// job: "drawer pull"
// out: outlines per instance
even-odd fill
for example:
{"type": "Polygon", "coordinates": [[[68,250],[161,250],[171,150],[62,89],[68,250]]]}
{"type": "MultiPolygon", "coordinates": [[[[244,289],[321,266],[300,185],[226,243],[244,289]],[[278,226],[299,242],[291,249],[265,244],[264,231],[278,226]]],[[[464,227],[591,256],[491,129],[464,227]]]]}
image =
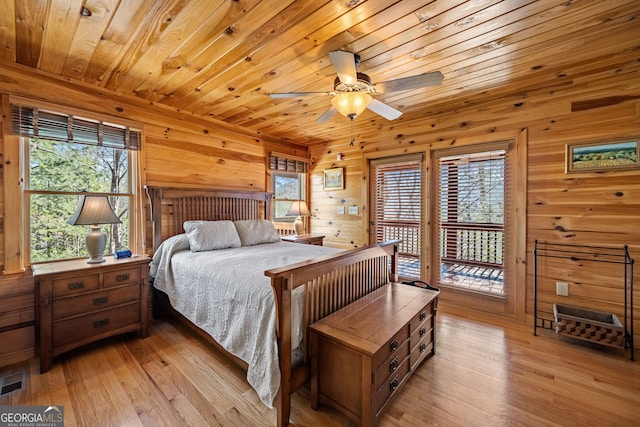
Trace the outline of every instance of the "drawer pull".
{"type": "Polygon", "coordinates": [[[419,332],[419,336],[422,337],[424,337],[426,335],[426,331],[427,332],[425,327],[422,327],[419,332]]]}
{"type": "Polygon", "coordinates": [[[125,273],[121,274],[117,274],[115,278],[117,282],[121,282],[124,281],[129,280],[130,276],[130,274],[128,273],[125,273]]]}
{"type": "Polygon", "coordinates": [[[108,325],[109,321],[109,319],[108,318],[104,318],[93,322],[93,328],[100,328],[108,325]]]}
{"type": "Polygon", "coordinates": [[[101,305],[107,303],[108,303],[109,299],[108,296],[104,296],[106,297],[102,297],[96,298],[93,300],[93,304],[96,305],[101,305]]]}
{"type": "Polygon", "coordinates": [[[81,289],[85,287],[84,282],[85,281],[79,281],[77,282],[70,282],[68,285],[69,290],[76,290],[81,289]]]}
{"type": "Polygon", "coordinates": [[[420,321],[424,321],[426,318],[426,311],[425,313],[424,311],[420,313],[419,318],[420,321]]]}
{"type": "Polygon", "coordinates": [[[419,352],[421,353],[425,351],[427,347],[427,344],[423,342],[423,343],[420,344],[419,348],[419,352]]]}
{"type": "Polygon", "coordinates": [[[399,384],[399,379],[397,376],[391,381],[390,386],[390,391],[393,392],[396,390],[399,384]]]}
{"type": "Polygon", "coordinates": [[[396,356],[390,363],[390,372],[393,372],[397,370],[399,365],[398,359],[396,356]]]}
{"type": "Polygon", "coordinates": [[[392,342],[390,344],[390,352],[393,352],[397,350],[399,346],[397,337],[396,339],[395,337],[392,342]]]}

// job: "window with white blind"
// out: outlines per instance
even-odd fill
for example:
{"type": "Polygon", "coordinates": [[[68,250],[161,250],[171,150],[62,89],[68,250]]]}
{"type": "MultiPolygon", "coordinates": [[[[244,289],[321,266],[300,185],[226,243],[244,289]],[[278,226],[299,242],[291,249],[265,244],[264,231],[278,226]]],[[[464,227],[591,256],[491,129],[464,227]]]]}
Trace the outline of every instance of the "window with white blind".
{"type": "Polygon", "coordinates": [[[504,251],[507,231],[505,219],[509,211],[509,200],[505,177],[507,173],[507,149],[492,149],[485,151],[479,151],[437,156],[438,196],[439,256],[439,283],[475,292],[487,293],[497,296],[504,296],[504,251]]]}
{"type": "Polygon", "coordinates": [[[398,239],[402,240],[399,249],[399,275],[403,278],[421,278],[421,256],[422,180],[422,155],[410,155],[399,157],[375,160],[371,162],[371,174],[375,188],[373,190],[372,217],[371,221],[376,242],[382,242],[387,240],[398,239]]]}

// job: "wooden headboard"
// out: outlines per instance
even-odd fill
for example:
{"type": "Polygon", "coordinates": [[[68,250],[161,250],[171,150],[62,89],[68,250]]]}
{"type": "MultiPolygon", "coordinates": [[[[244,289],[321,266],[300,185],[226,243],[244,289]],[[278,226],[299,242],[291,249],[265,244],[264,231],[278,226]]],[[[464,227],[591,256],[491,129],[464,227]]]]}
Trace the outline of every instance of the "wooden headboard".
{"type": "Polygon", "coordinates": [[[151,218],[153,225],[153,247],[154,253],[162,241],[174,235],[183,233],[183,222],[189,220],[235,220],[258,219],[270,219],[272,193],[235,190],[215,190],[182,188],[145,187],[150,200],[151,212],[151,218]]]}

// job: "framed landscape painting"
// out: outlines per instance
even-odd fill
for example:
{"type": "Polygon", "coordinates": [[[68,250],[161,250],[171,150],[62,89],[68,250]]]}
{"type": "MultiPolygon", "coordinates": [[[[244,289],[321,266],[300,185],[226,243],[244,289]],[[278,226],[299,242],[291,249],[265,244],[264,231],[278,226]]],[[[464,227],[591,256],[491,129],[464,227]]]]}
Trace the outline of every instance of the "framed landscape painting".
{"type": "Polygon", "coordinates": [[[327,169],[323,171],[323,186],[325,191],[332,190],[339,190],[344,189],[344,168],[334,168],[332,169],[327,169]]]}
{"type": "Polygon", "coordinates": [[[579,172],[597,172],[624,169],[640,168],[638,156],[638,139],[623,140],[607,142],[598,142],[579,144],[566,144],[566,173],[579,172]]]}

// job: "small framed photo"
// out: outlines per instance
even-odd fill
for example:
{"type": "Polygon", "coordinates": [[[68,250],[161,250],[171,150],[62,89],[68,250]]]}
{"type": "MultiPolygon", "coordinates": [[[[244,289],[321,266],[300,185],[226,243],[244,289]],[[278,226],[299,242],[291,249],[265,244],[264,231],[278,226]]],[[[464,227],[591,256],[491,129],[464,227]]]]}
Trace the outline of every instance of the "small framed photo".
{"type": "Polygon", "coordinates": [[[638,155],[638,139],[629,138],[624,140],[606,141],[577,144],[566,144],[566,164],[565,173],[590,172],[599,172],[615,170],[639,168],[640,166],[638,155]]]}
{"type": "Polygon", "coordinates": [[[344,168],[334,168],[330,169],[323,170],[323,186],[325,191],[334,190],[340,190],[345,188],[344,177],[344,168]]]}

